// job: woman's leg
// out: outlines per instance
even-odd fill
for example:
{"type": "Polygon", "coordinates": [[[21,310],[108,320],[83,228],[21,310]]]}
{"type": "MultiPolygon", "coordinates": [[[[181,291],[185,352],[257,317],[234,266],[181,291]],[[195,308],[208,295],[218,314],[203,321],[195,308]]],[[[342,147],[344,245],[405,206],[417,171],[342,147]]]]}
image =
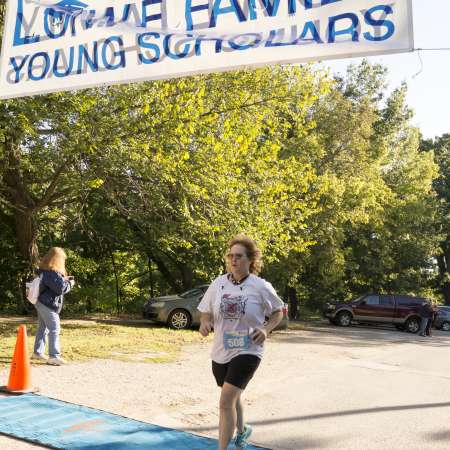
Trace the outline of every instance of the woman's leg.
{"type": "Polygon", "coordinates": [[[432,321],[431,317],[428,321],[425,334],[428,336],[432,336],[431,325],[432,325],[432,321]]]}
{"type": "Polygon", "coordinates": [[[219,425],[219,450],[226,450],[233,436],[236,427],[237,419],[237,403],[242,391],[242,390],[230,384],[225,382],[222,387],[219,408],[220,406],[219,425]]]}
{"type": "Polygon", "coordinates": [[[45,351],[46,339],[48,332],[48,330],[38,308],[40,307],[36,306],[38,317],[38,326],[35,338],[34,349],[34,353],[40,355],[44,355],[45,351]]]}
{"type": "Polygon", "coordinates": [[[49,331],[49,339],[48,337],[49,345],[49,357],[60,357],[60,344],[59,340],[60,330],[60,320],[59,315],[55,312],[51,311],[51,316],[50,314],[51,319],[48,325],[49,331]]]}
{"type": "Polygon", "coordinates": [[[48,349],[49,357],[59,357],[60,355],[59,335],[60,331],[60,322],[59,315],[44,305],[37,303],[39,312],[41,317],[45,324],[45,325],[48,330],[48,349]]]}
{"type": "Polygon", "coordinates": [[[241,395],[239,395],[236,404],[237,422],[236,426],[237,430],[237,432],[241,434],[243,433],[245,424],[244,419],[244,415],[243,404],[241,400],[241,395]]]}

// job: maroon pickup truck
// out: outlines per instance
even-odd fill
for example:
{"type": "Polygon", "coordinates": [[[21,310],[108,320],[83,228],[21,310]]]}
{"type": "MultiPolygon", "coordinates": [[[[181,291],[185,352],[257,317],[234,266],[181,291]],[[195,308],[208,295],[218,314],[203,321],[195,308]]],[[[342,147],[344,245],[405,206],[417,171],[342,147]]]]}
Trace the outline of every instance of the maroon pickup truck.
{"type": "Polygon", "coordinates": [[[325,305],[324,316],[328,318],[331,323],[340,326],[349,326],[354,321],[361,323],[375,323],[394,324],[398,329],[405,330],[414,333],[418,332],[421,320],[419,311],[423,302],[430,302],[427,298],[403,295],[371,294],[366,294],[353,301],[347,302],[329,302],[325,305]]]}

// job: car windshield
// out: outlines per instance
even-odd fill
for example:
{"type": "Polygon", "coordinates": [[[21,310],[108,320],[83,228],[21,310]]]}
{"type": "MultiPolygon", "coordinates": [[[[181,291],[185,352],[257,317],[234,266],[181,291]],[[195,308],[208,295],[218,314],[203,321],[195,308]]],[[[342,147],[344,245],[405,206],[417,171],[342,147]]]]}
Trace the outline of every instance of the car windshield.
{"type": "Polygon", "coordinates": [[[191,289],[181,294],[180,293],[180,297],[185,298],[196,296],[201,294],[204,292],[200,289],[196,288],[192,289],[191,289]]]}

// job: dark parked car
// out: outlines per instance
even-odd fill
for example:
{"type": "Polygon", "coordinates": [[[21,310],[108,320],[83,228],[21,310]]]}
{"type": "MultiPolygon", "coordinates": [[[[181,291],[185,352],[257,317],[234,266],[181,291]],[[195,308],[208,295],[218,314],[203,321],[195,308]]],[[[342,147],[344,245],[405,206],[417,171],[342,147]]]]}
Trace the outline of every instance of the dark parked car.
{"type": "Polygon", "coordinates": [[[423,302],[430,302],[426,298],[403,295],[366,294],[353,301],[347,302],[330,302],[326,304],[324,314],[332,323],[341,326],[350,326],[353,320],[362,323],[376,323],[393,324],[399,329],[405,329],[410,332],[415,333],[419,330],[421,320],[419,310],[423,302]]]}
{"type": "Polygon", "coordinates": [[[439,306],[437,309],[437,313],[434,322],[434,327],[438,329],[441,329],[445,331],[450,331],[450,306],[439,306]]]}
{"type": "MultiPolygon", "coordinates": [[[[143,309],[143,317],[157,322],[166,324],[173,329],[186,329],[192,326],[199,326],[200,322],[200,312],[196,309],[209,285],[202,285],[189,290],[179,295],[174,295],[152,298],[145,303],[143,309]]],[[[289,323],[288,312],[288,305],[284,303],[283,314],[283,318],[276,330],[286,329],[289,323]]]]}

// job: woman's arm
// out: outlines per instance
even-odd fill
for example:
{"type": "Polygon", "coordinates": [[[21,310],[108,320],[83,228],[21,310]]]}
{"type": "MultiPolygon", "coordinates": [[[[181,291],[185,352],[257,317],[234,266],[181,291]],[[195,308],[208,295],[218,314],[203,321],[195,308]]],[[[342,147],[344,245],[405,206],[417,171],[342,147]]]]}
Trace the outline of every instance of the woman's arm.
{"type": "Polygon", "coordinates": [[[268,335],[281,321],[283,317],[283,311],[274,311],[271,315],[265,327],[261,328],[256,328],[252,334],[252,338],[254,343],[260,345],[264,342],[268,335]]]}
{"type": "Polygon", "coordinates": [[[51,290],[56,294],[59,295],[65,294],[69,292],[72,286],[72,284],[56,271],[50,271],[44,273],[43,279],[43,283],[51,290]]]}
{"type": "Polygon", "coordinates": [[[216,292],[217,284],[219,277],[214,280],[209,286],[197,308],[201,312],[200,321],[200,326],[199,331],[202,336],[206,337],[212,331],[213,327],[213,306],[214,300],[216,296],[216,292]]]}
{"type": "Polygon", "coordinates": [[[280,323],[283,318],[283,312],[281,311],[277,311],[273,312],[268,321],[265,327],[269,334],[279,323],[280,323]]]}

